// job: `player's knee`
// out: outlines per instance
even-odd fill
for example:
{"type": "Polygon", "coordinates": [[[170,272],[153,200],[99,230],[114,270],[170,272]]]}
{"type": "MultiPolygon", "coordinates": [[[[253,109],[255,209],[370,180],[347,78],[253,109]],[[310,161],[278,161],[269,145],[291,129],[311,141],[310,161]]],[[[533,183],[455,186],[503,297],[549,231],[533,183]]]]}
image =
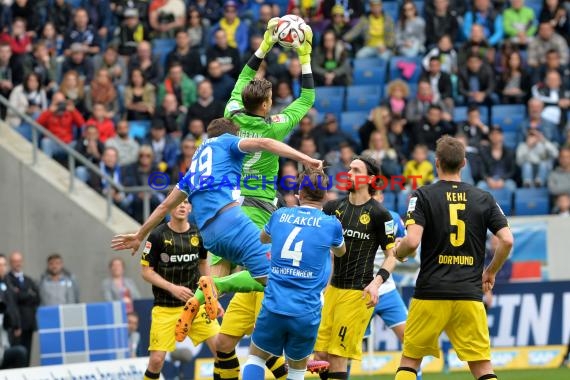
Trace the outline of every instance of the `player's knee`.
{"type": "Polygon", "coordinates": [[[154,351],[150,353],[148,368],[151,372],[157,373],[161,372],[164,363],[165,357],[165,356],[162,352],[154,351]]]}
{"type": "Polygon", "coordinates": [[[216,339],[215,344],[216,350],[220,352],[227,353],[228,353],[234,350],[239,340],[237,337],[233,337],[223,334],[219,334],[216,339]]]}

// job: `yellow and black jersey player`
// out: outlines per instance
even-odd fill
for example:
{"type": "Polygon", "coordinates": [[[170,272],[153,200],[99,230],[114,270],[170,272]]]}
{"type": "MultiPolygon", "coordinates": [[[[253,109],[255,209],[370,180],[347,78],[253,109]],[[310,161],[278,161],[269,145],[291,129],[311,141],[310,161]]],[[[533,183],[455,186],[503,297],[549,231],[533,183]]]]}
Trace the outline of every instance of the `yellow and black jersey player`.
{"type": "Polygon", "coordinates": [[[490,359],[490,342],[485,309],[483,303],[483,292],[492,289],[497,273],[510,253],[513,242],[513,237],[504,214],[493,198],[491,194],[461,181],[460,170],[465,166],[465,148],[459,140],[445,135],[437,142],[436,155],[436,167],[439,179],[437,183],[419,188],[411,196],[408,207],[406,224],[407,236],[396,241],[395,256],[402,261],[421,244],[421,266],[410,308],[404,336],[402,360],[396,376],[396,380],[413,380],[424,356],[440,357],[438,339],[442,331],[446,332],[460,360],[468,362],[472,373],[478,380],[495,379],[490,359]],[[484,269],[485,249],[488,229],[500,240],[495,255],[488,267],[484,269]]]}
{"type": "Polygon", "coordinates": [[[343,257],[334,259],[334,266],[330,285],[325,291],[321,322],[315,347],[315,359],[330,362],[329,372],[319,374],[322,379],[347,379],[347,363],[349,359],[361,360],[362,351],[362,339],[378,299],[378,289],[383,282],[387,280],[396,264],[396,260],[392,252],[394,244],[394,224],[391,214],[371,196],[376,192],[370,181],[379,175],[379,166],[374,160],[364,157],[358,157],[351,162],[348,174],[351,185],[347,198],[329,202],[322,208],[326,214],[335,215],[341,221],[346,247],[346,253],[343,257]],[[374,276],[374,260],[379,246],[387,254],[382,268],[374,276]],[[356,185],[364,182],[356,177],[366,177],[366,184],[356,185]]]}
{"type": "MultiPolygon", "coordinates": [[[[150,233],[143,250],[141,261],[143,279],[152,284],[154,299],[154,304],[152,312],[149,349],[150,353],[149,364],[143,379],[158,379],[163,365],[166,353],[175,350],[175,326],[187,300],[194,295],[191,289],[195,288],[201,275],[209,275],[209,267],[207,259],[207,251],[203,246],[196,226],[189,223],[188,218],[191,207],[187,199],[185,200],[171,212],[171,220],[158,226],[150,233]]],[[[216,353],[214,339],[220,328],[218,321],[208,319],[203,305],[192,324],[192,328],[187,334],[195,345],[206,341],[211,351],[216,353]]]]}

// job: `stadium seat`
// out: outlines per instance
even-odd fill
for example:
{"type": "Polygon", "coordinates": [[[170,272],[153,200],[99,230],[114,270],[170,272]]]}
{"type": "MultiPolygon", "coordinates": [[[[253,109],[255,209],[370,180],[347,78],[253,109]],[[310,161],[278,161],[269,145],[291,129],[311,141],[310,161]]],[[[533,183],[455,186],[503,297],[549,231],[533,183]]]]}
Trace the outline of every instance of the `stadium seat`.
{"type": "MultiPolygon", "coordinates": [[[[176,43],[175,39],[153,39],[152,42],[152,54],[158,58],[160,63],[163,67],[166,63],[166,58],[168,54],[176,47],[176,43]]],[[[165,67],[165,72],[167,69],[165,67]]]]}
{"type": "Polygon", "coordinates": [[[354,86],[347,87],[347,94],[346,111],[369,111],[373,108],[379,105],[382,94],[382,86],[366,85],[354,86]]]}
{"type": "Polygon", "coordinates": [[[343,97],[333,96],[316,96],[314,106],[319,113],[325,114],[330,113],[334,114],[338,117],[342,111],[343,107],[343,97]]]}
{"type": "Polygon", "coordinates": [[[516,132],[520,124],[522,123],[526,116],[526,110],[524,105],[496,105],[492,107],[491,114],[491,124],[494,125],[496,124],[502,127],[505,132],[516,132]]]}
{"type": "Polygon", "coordinates": [[[400,192],[398,193],[397,202],[397,213],[403,217],[405,217],[407,211],[409,200],[411,193],[409,192],[400,192]]]}
{"type": "Polygon", "coordinates": [[[360,138],[357,132],[367,119],[368,115],[368,112],[361,112],[355,111],[353,112],[343,112],[340,117],[340,124],[339,122],[340,129],[350,135],[356,142],[360,142],[360,138]]]}
{"type": "Polygon", "coordinates": [[[512,265],[511,281],[522,281],[537,280],[537,281],[542,279],[542,270],[540,261],[527,261],[523,262],[513,262],[512,265]]]}
{"type": "Polygon", "coordinates": [[[394,22],[396,24],[399,12],[400,5],[399,2],[395,1],[396,2],[383,2],[382,7],[383,12],[391,17],[394,22]]]}
{"type": "Polygon", "coordinates": [[[517,132],[505,132],[503,133],[504,137],[504,145],[508,148],[515,150],[516,150],[517,146],[517,132]]]}
{"type": "Polygon", "coordinates": [[[526,0],[524,5],[532,9],[533,9],[536,19],[537,17],[537,20],[540,15],[542,8],[543,4],[543,0],[526,0]]]}
{"type": "Polygon", "coordinates": [[[316,96],[317,98],[322,97],[340,97],[344,99],[346,88],[343,86],[321,86],[315,88],[316,96]]]}
{"type": "Polygon", "coordinates": [[[408,57],[397,56],[390,58],[389,76],[389,80],[401,79],[405,81],[409,84],[417,84],[421,75],[422,71],[422,64],[421,57],[416,57],[412,58],[408,57]],[[399,65],[402,64],[408,64],[415,65],[412,75],[408,77],[403,76],[403,72],[399,65]]]}
{"type": "Polygon", "coordinates": [[[508,189],[505,188],[501,189],[496,190],[492,189],[489,191],[503,211],[505,215],[509,216],[512,212],[512,204],[513,192],[508,189]]]}
{"type": "Polygon", "coordinates": [[[382,203],[383,203],[384,207],[388,209],[389,210],[396,210],[397,203],[396,200],[397,200],[396,195],[394,192],[386,191],[383,192],[384,199],[382,203]]]}
{"type": "MultiPolygon", "coordinates": [[[[453,120],[456,122],[458,122],[467,121],[468,107],[464,106],[454,107],[453,120]]],[[[479,108],[480,112],[482,121],[487,124],[489,121],[489,112],[487,107],[481,107],[479,108]]]]}
{"type": "Polygon", "coordinates": [[[364,69],[374,67],[386,67],[387,65],[386,61],[385,61],[380,58],[360,58],[358,59],[354,59],[353,64],[354,69],[364,69]]]}
{"type": "Polygon", "coordinates": [[[129,124],[129,133],[130,137],[137,139],[145,139],[148,134],[150,130],[151,122],[150,120],[141,120],[139,121],[130,121],[129,124]]]}
{"type": "Polygon", "coordinates": [[[524,189],[517,189],[515,193],[514,208],[517,216],[545,215],[550,213],[549,200],[549,193],[547,188],[532,188],[524,189]]]}
{"type": "Polygon", "coordinates": [[[386,66],[374,66],[376,67],[371,67],[354,69],[353,76],[353,85],[384,85],[386,82],[386,66]]]}
{"type": "Polygon", "coordinates": [[[414,3],[416,7],[418,14],[418,16],[422,17],[424,16],[424,12],[425,2],[423,1],[414,1],[414,3]]]}

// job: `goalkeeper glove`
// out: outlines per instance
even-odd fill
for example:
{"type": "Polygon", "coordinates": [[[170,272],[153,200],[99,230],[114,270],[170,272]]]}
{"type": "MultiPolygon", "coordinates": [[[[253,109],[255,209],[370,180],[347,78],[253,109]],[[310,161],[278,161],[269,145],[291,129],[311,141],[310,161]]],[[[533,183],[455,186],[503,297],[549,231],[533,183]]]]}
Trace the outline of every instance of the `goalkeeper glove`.
{"type": "Polygon", "coordinates": [[[303,43],[296,49],[298,54],[301,65],[311,63],[312,42],[313,34],[312,30],[309,25],[303,24],[301,27],[305,35],[305,39],[303,43]]]}
{"type": "Polygon", "coordinates": [[[270,51],[273,46],[277,41],[277,36],[274,31],[279,21],[278,16],[269,20],[266,30],[263,36],[263,40],[260,45],[259,50],[261,50],[264,56],[270,51]]]}

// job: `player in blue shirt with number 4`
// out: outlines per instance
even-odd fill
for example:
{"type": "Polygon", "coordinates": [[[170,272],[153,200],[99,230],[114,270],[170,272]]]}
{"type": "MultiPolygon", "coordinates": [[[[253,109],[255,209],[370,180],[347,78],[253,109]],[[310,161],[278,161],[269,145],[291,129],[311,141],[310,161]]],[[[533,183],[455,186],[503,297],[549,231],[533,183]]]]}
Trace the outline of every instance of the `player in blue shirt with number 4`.
{"type": "Polygon", "coordinates": [[[281,356],[284,351],[289,367],[287,378],[293,380],[304,379],[308,358],[313,351],[321,318],[321,294],[327,284],[332,268],[330,250],[338,258],[346,253],[341,223],[333,216],[326,215],[322,210],[328,179],[322,170],[310,170],[298,176],[300,207],[279,209],[274,213],[261,233],[260,240],[264,243],[271,243],[271,267],[262,307],[253,332],[249,358],[243,372],[243,380],[251,380],[264,379],[266,360],[272,356],[281,356]]]}

